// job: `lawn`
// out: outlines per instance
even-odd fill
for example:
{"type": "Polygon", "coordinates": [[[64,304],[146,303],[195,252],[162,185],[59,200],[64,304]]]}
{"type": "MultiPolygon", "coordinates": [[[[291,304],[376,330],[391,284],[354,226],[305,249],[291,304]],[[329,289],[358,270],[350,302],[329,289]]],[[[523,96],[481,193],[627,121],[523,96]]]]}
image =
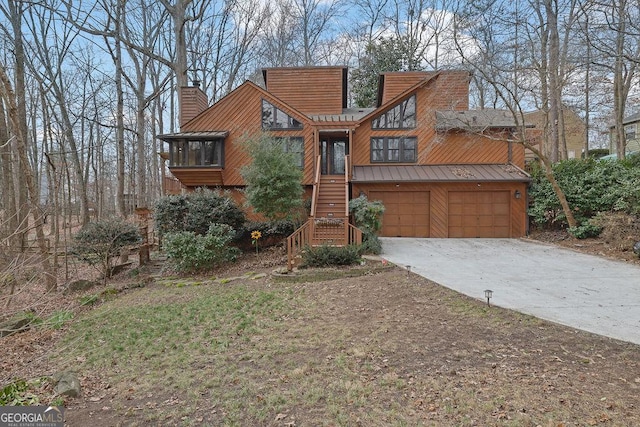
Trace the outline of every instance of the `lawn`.
{"type": "Polygon", "coordinates": [[[52,342],[46,357],[50,366],[74,368],[80,375],[84,393],[78,399],[66,399],[66,416],[69,426],[163,425],[294,426],[633,426],[640,426],[640,346],[601,337],[495,307],[458,294],[404,270],[393,267],[358,277],[323,279],[321,274],[284,282],[268,277],[223,281],[165,279],[125,293],[77,316],[52,342]]]}

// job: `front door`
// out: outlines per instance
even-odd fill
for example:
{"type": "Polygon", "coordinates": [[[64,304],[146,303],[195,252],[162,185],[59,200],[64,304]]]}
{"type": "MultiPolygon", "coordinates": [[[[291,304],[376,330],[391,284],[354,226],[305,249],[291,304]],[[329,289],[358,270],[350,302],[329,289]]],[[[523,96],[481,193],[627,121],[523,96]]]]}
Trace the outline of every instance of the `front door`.
{"type": "Polygon", "coordinates": [[[345,156],[347,153],[347,139],[337,139],[323,138],[320,143],[321,157],[321,166],[323,175],[343,175],[345,172],[345,156]]]}

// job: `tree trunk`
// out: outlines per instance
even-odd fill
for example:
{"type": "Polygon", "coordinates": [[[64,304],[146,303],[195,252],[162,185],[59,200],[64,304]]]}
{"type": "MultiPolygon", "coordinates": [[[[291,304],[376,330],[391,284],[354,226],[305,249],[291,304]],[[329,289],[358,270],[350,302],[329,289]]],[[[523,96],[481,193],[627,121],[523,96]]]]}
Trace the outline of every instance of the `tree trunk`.
{"type": "Polygon", "coordinates": [[[560,151],[560,143],[559,132],[561,103],[560,94],[561,91],[558,73],[559,71],[559,35],[558,30],[556,4],[554,0],[545,0],[544,4],[546,13],[549,37],[549,48],[548,52],[549,58],[548,68],[549,90],[549,142],[551,145],[551,161],[556,162],[563,157],[560,151]]]}
{"type": "Polygon", "coordinates": [[[27,186],[28,192],[28,196],[33,214],[33,218],[38,246],[40,250],[42,270],[45,275],[45,279],[47,291],[55,291],[57,287],[56,277],[52,271],[48,250],[44,234],[42,218],[39,214],[39,195],[32,170],[27,155],[27,149],[25,141],[21,131],[23,126],[20,123],[18,108],[15,95],[5,69],[0,64],[0,70],[1,94],[3,99],[9,107],[9,115],[15,134],[14,134],[18,148],[19,159],[27,186]]]}
{"type": "Polygon", "coordinates": [[[18,216],[18,212],[16,202],[16,196],[13,177],[13,165],[11,149],[12,142],[9,135],[8,128],[8,120],[4,108],[4,103],[0,102],[0,176],[2,177],[3,189],[2,193],[3,197],[2,203],[4,207],[4,217],[7,226],[6,230],[0,230],[0,237],[8,239],[9,246],[17,250],[21,247],[21,242],[16,233],[19,227],[18,216]]]}

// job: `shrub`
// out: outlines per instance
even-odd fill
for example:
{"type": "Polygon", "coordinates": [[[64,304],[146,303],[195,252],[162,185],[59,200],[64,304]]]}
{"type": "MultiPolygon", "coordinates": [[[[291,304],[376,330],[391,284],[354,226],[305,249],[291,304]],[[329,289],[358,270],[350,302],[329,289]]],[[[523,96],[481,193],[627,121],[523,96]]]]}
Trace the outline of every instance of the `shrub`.
{"type": "Polygon", "coordinates": [[[217,224],[215,223],[210,225],[209,229],[205,235],[201,236],[189,231],[182,231],[174,233],[169,233],[165,236],[164,247],[165,251],[177,270],[184,272],[194,272],[217,266],[227,261],[231,261],[235,260],[239,251],[237,248],[228,245],[234,238],[236,234],[233,228],[225,224],[217,224]]]}
{"type": "Polygon", "coordinates": [[[112,218],[89,223],[74,236],[73,253],[77,255],[79,259],[88,263],[88,264],[98,266],[105,278],[111,276],[112,266],[113,260],[119,255],[123,248],[138,244],[141,240],[139,232],[136,226],[119,218],[112,218]]]}
{"type": "Polygon", "coordinates": [[[371,234],[377,234],[382,226],[381,217],[385,210],[385,208],[381,201],[369,201],[366,196],[363,195],[349,201],[349,211],[353,214],[355,225],[362,230],[371,234]]]}
{"type": "Polygon", "coordinates": [[[570,234],[579,239],[582,239],[599,236],[603,229],[603,228],[597,225],[588,222],[576,227],[570,227],[568,231],[570,234]]]}
{"type": "Polygon", "coordinates": [[[353,265],[360,262],[360,250],[359,246],[352,245],[341,247],[323,245],[318,247],[307,247],[303,253],[301,267],[321,267],[340,266],[353,265]]]}
{"type": "Polygon", "coordinates": [[[248,138],[242,143],[252,159],[251,164],[242,168],[241,173],[247,185],[245,191],[247,202],[256,212],[262,214],[271,221],[286,219],[294,219],[301,215],[303,204],[303,190],[302,183],[303,173],[296,161],[296,154],[288,151],[288,141],[284,139],[276,139],[267,134],[263,133],[257,136],[248,138]]]}
{"type": "MultiPolygon", "coordinates": [[[[599,161],[592,159],[582,160],[574,159],[557,163],[553,167],[553,171],[558,183],[565,193],[568,202],[580,226],[586,224],[588,220],[600,212],[616,210],[634,214],[640,212],[640,168],[633,166],[635,160],[615,161],[599,161]]],[[[529,209],[529,214],[535,224],[545,226],[566,226],[566,219],[557,198],[543,172],[540,168],[534,168],[532,175],[533,180],[529,193],[532,202],[529,209]]],[[[595,228],[587,228],[590,233],[595,232],[595,228]]]]}
{"type": "Polygon", "coordinates": [[[382,245],[377,235],[369,232],[364,231],[363,234],[363,239],[362,243],[359,247],[359,254],[368,254],[377,255],[382,252],[382,245]]]}
{"type": "Polygon", "coordinates": [[[172,232],[192,232],[198,235],[205,235],[212,223],[228,224],[232,229],[239,229],[245,221],[245,215],[229,195],[222,192],[199,188],[194,192],[183,195],[174,195],[161,198],[154,207],[154,220],[157,228],[161,235],[172,232]]]}

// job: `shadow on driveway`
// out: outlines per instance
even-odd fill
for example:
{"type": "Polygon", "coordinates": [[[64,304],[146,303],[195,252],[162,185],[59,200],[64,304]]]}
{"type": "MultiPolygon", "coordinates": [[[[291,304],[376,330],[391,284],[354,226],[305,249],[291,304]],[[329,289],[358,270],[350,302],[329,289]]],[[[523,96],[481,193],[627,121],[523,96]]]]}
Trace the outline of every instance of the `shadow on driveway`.
{"type": "Polygon", "coordinates": [[[516,239],[447,239],[381,238],[383,245],[382,257],[401,267],[410,266],[413,272],[449,288],[484,301],[484,290],[491,289],[493,293],[491,304],[510,309],[569,326],[609,337],[640,344],[640,267],[549,245],[516,239]]]}

